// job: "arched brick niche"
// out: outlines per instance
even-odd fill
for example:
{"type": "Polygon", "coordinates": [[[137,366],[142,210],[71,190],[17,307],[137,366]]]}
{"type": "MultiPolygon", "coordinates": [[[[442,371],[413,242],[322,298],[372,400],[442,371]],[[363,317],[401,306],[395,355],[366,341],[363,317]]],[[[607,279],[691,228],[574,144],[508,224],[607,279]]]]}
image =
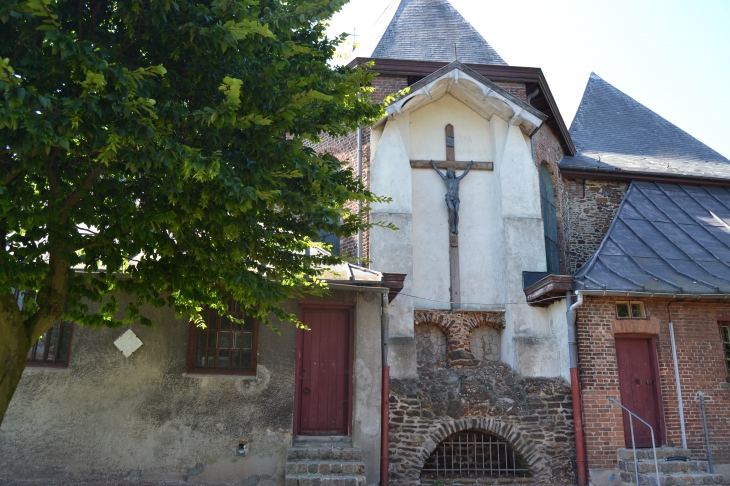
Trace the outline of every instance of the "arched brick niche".
{"type": "Polygon", "coordinates": [[[483,327],[487,327],[497,331],[503,330],[505,326],[504,312],[496,311],[455,311],[433,310],[414,310],[414,324],[417,335],[421,326],[435,326],[445,334],[447,339],[447,346],[446,361],[449,365],[474,366],[478,365],[479,361],[472,352],[470,340],[473,330],[483,327]]]}
{"type": "Polygon", "coordinates": [[[414,334],[416,344],[417,362],[422,365],[429,365],[441,362],[445,362],[447,353],[447,341],[446,334],[437,326],[433,324],[425,324],[416,327],[414,334]]]}
{"type": "Polygon", "coordinates": [[[562,379],[526,378],[519,375],[503,362],[481,361],[477,367],[419,367],[417,379],[391,380],[389,455],[390,460],[389,477],[393,486],[414,486],[422,483],[423,466],[440,443],[454,433],[469,430],[478,430],[503,439],[529,465],[529,472],[535,482],[546,484],[574,484],[576,480],[574,469],[574,445],[572,404],[569,386],[562,379]]]}

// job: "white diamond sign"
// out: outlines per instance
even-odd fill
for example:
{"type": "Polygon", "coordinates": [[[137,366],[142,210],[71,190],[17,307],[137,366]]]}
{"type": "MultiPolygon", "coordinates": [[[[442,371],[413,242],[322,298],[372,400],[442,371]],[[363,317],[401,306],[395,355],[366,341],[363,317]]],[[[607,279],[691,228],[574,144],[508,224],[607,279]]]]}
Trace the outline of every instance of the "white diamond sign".
{"type": "Polygon", "coordinates": [[[142,342],[131,329],[128,330],[117,339],[114,344],[123,354],[127,358],[142,346],[142,342]]]}

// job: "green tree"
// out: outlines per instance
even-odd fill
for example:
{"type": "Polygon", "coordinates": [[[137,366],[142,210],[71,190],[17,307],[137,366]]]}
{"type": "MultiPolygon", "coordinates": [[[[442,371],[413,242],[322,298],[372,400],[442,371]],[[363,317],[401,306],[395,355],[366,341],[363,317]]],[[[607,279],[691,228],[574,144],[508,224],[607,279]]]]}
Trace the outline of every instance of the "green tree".
{"type": "Polygon", "coordinates": [[[359,215],[347,209],[349,200],[377,200],[333,156],[316,154],[310,147],[320,133],[342,135],[381,113],[368,100],[369,73],[329,65],[340,39],[326,39],[325,23],[347,0],[3,0],[0,7],[0,163],[0,423],[19,381],[30,345],[62,316],[85,326],[119,326],[131,322],[154,325],[144,314],[142,305],[171,306],[179,313],[196,319],[207,305],[223,311],[229,295],[243,304],[248,313],[262,320],[272,314],[283,320],[296,320],[277,306],[282,300],[319,287],[316,268],[337,259],[306,252],[320,230],[345,236],[362,227],[359,215]],[[19,310],[11,290],[31,290],[36,296],[19,310]],[[98,312],[89,312],[88,302],[102,302],[98,312]],[[120,294],[130,295],[128,304],[120,305],[120,294]]]}

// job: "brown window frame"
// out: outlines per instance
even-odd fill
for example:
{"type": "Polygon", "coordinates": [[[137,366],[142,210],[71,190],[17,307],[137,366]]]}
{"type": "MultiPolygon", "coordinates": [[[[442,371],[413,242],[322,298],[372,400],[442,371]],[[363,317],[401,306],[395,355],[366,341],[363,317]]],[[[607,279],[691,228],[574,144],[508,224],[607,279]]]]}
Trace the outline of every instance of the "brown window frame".
{"type": "Polygon", "coordinates": [[[721,342],[723,360],[725,365],[726,382],[730,383],[730,340],[725,342],[722,332],[722,328],[726,327],[730,330],[730,318],[725,318],[723,319],[718,319],[717,322],[718,326],[718,330],[720,333],[720,344],[721,342]]]}
{"type": "Polygon", "coordinates": [[[75,327],[73,322],[59,320],[43,334],[43,336],[36,340],[30,348],[26,357],[26,367],[41,368],[48,368],[65,369],[69,367],[75,327]],[[48,361],[49,346],[45,346],[43,352],[43,357],[40,359],[31,359],[30,356],[35,355],[38,351],[39,342],[43,339],[47,343],[55,326],[59,326],[58,328],[57,341],[61,334],[62,330],[66,327],[70,328],[68,342],[66,352],[66,359],[63,361],[56,361],[61,351],[61,347],[56,342],[56,348],[54,357],[52,361],[48,361]]]}
{"type": "MultiPolygon", "coordinates": [[[[255,376],[257,368],[258,344],[258,334],[259,322],[252,318],[252,325],[251,364],[249,369],[221,368],[215,367],[201,367],[197,363],[198,348],[201,336],[204,331],[209,337],[211,332],[220,332],[219,323],[221,318],[215,310],[211,309],[207,309],[201,314],[206,323],[206,329],[199,328],[193,321],[189,326],[188,353],[186,372],[189,374],[216,375],[255,376]],[[216,328],[211,327],[215,319],[216,328]]],[[[239,305],[231,300],[232,315],[237,318],[245,319],[245,315],[240,309],[239,305]]],[[[220,341],[217,337],[215,350],[216,356],[216,365],[220,346],[220,341]]],[[[231,323],[234,327],[237,324],[231,323]]],[[[230,345],[227,349],[231,350],[230,345]]]]}
{"type": "Polygon", "coordinates": [[[619,301],[615,301],[614,309],[616,315],[616,319],[627,320],[635,320],[648,319],[646,308],[644,301],[635,301],[621,300],[619,301]],[[618,304],[624,304],[628,305],[629,317],[622,317],[618,315],[618,304]],[[632,304],[640,304],[642,307],[644,316],[639,317],[633,316],[632,308],[632,304]]]}

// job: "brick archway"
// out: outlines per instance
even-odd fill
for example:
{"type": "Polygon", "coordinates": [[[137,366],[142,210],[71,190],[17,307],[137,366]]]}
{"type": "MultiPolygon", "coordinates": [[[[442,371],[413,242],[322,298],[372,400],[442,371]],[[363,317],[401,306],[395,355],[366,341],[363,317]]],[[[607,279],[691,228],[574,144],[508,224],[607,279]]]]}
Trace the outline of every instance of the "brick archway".
{"type": "Polygon", "coordinates": [[[520,455],[527,463],[534,478],[539,481],[549,479],[550,475],[549,467],[545,464],[544,457],[527,434],[518,427],[491,418],[469,417],[433,424],[429,431],[425,435],[425,440],[412,456],[402,461],[398,467],[409,470],[404,474],[411,479],[420,478],[423,466],[439,444],[452,434],[468,430],[476,430],[490,434],[508,442],[516,453],[520,455]]]}
{"type": "Polygon", "coordinates": [[[436,325],[447,337],[447,360],[450,365],[474,366],[478,364],[471,350],[470,343],[470,336],[473,329],[483,326],[487,326],[502,331],[505,327],[504,311],[458,311],[436,310],[414,310],[414,326],[427,325],[436,325]]]}

